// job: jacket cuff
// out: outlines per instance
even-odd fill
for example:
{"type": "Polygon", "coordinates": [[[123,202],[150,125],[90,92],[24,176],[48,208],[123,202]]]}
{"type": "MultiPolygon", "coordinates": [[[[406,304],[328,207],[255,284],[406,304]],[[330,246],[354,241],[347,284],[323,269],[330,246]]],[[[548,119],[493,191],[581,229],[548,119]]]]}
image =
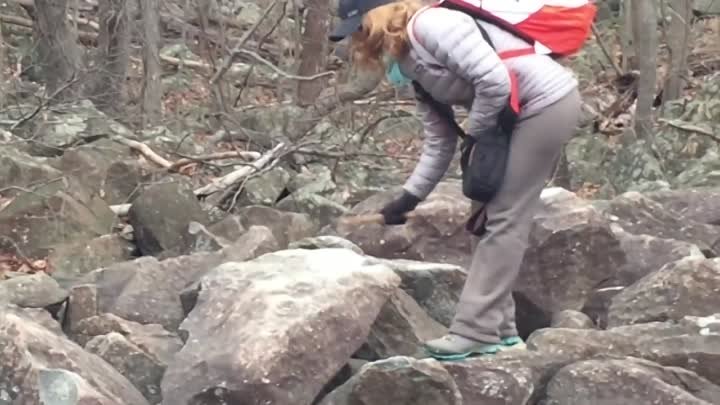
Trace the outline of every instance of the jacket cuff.
{"type": "Polygon", "coordinates": [[[424,201],[432,190],[432,187],[425,187],[421,189],[415,185],[407,183],[403,187],[404,192],[416,198],[420,202],[424,201]]]}

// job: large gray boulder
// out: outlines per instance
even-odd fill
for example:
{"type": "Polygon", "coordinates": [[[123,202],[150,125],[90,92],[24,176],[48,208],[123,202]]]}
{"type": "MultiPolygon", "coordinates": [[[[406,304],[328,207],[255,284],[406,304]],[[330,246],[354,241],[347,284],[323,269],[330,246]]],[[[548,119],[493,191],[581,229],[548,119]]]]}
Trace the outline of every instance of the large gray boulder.
{"type": "Polygon", "coordinates": [[[435,369],[435,360],[415,360],[404,357],[394,357],[366,364],[345,383],[326,396],[320,405],[379,404],[390,398],[395,405],[436,404],[456,403],[456,390],[463,404],[525,405],[616,404],[690,404],[705,405],[717,403],[720,378],[716,365],[720,357],[720,317],[688,318],[679,321],[626,326],[606,330],[550,328],[535,332],[528,341],[527,350],[512,348],[494,355],[440,363],[452,378],[452,384],[442,371],[435,369]]]}
{"type": "Polygon", "coordinates": [[[259,226],[264,226],[270,229],[278,243],[279,249],[286,249],[290,243],[308,237],[314,236],[318,229],[318,225],[314,223],[310,216],[306,214],[295,212],[284,211],[274,208],[256,205],[237,208],[237,214],[243,226],[248,228],[254,225],[259,226]]]}
{"type": "Polygon", "coordinates": [[[611,200],[596,201],[592,204],[604,213],[607,218],[620,226],[627,232],[637,235],[649,235],[661,238],[688,242],[697,246],[704,252],[716,254],[720,248],[720,226],[716,226],[698,222],[685,217],[681,213],[668,208],[641,193],[632,191],[625,193],[611,200]]]}
{"type": "Polygon", "coordinates": [[[675,239],[663,238],[646,234],[633,234],[624,230],[620,225],[613,223],[611,228],[620,241],[622,249],[626,252],[627,262],[617,271],[612,284],[624,287],[631,285],[647,275],[657,271],[667,264],[688,257],[704,258],[704,255],[698,246],[692,243],[675,239]]]}
{"type": "Polygon", "coordinates": [[[55,280],[42,271],[34,274],[25,274],[23,273],[15,274],[5,280],[0,280],[0,306],[4,303],[10,303],[20,307],[31,308],[45,308],[62,302],[66,299],[68,295],[67,291],[61,288],[55,280]]]}
{"type": "Polygon", "coordinates": [[[0,226],[3,238],[0,238],[0,252],[20,255],[33,259],[45,258],[58,245],[79,241],[87,241],[110,232],[116,217],[105,202],[97,194],[86,188],[75,179],[68,177],[63,177],[39,186],[31,192],[21,192],[5,207],[0,212],[0,226]]]}
{"type": "Polygon", "coordinates": [[[85,351],[78,345],[65,337],[48,314],[40,310],[19,309],[15,307],[0,307],[0,380],[0,400],[3,404],[16,405],[82,405],[86,404],[107,405],[150,405],[135,387],[115,369],[101,358],[85,351]]]}
{"type": "Polygon", "coordinates": [[[664,367],[649,361],[632,358],[622,359],[597,359],[578,362],[560,369],[548,383],[546,405],[606,404],[662,405],[711,405],[716,403],[720,397],[720,386],[715,385],[694,373],[677,367],[664,367]]]}
{"type": "Polygon", "coordinates": [[[184,344],[177,335],[166,330],[162,326],[155,324],[144,325],[123,319],[114,315],[107,313],[82,319],[74,325],[69,334],[72,339],[85,347],[86,351],[98,355],[110,364],[124,376],[149,400],[154,404],[161,402],[160,383],[167,365],[184,344]]]}
{"type": "Polygon", "coordinates": [[[679,320],[686,316],[708,316],[720,311],[720,258],[708,259],[701,257],[689,257],[667,264],[657,271],[646,276],[613,297],[609,308],[608,319],[608,326],[614,326],[670,320],[679,320]]]}
{"type": "Polygon", "coordinates": [[[70,291],[69,322],[71,326],[82,319],[106,313],[114,314],[131,321],[143,324],[158,324],[174,332],[185,317],[180,297],[181,292],[193,285],[205,274],[223,262],[248,260],[263,254],[277,250],[277,243],[269,229],[262,227],[251,227],[243,236],[231,245],[216,252],[205,252],[171,258],[160,261],[153,257],[143,257],[130,261],[117,263],[91,272],[77,285],[70,291]]]}
{"type": "Polygon", "coordinates": [[[367,364],[360,369],[358,373],[343,385],[324,398],[320,405],[373,405],[382,404],[405,405],[461,405],[465,403],[453,377],[439,362],[430,359],[422,360],[401,356],[397,356],[367,364]]]}
{"type": "Polygon", "coordinates": [[[466,279],[467,273],[462,267],[450,264],[426,262],[398,259],[393,260],[376,258],[368,256],[368,259],[391,267],[401,279],[401,288],[410,295],[429,316],[442,325],[449,327],[455,313],[455,308],[460,296],[466,279]]]}
{"type": "Polygon", "coordinates": [[[627,257],[617,236],[612,230],[608,221],[587,201],[564,189],[554,188],[545,190],[541,198],[541,206],[535,217],[535,222],[529,238],[529,247],[525,254],[516,287],[517,319],[521,334],[526,335],[538,328],[549,326],[555,313],[565,310],[582,310],[599,289],[607,287],[607,281],[613,279],[617,271],[625,265],[627,257]]]}
{"type": "Polygon", "coordinates": [[[42,158],[31,156],[16,148],[11,145],[4,144],[0,150],[0,189],[3,189],[3,196],[17,195],[20,191],[9,186],[26,188],[30,184],[37,185],[62,177],[62,173],[49,165],[46,158],[42,158]]]}
{"type": "Polygon", "coordinates": [[[195,306],[180,326],[187,336],[185,345],[168,367],[162,382],[163,405],[187,405],[203,403],[218,403],[256,405],[272,403],[283,404],[310,404],[330,379],[347,363],[349,358],[366,340],[371,327],[383,306],[400,284],[400,278],[387,266],[373,264],[351,250],[330,248],[313,250],[297,249],[267,254],[250,261],[224,263],[202,278],[195,306]]]}
{"type": "Polygon", "coordinates": [[[167,178],[166,180],[151,185],[141,192],[133,202],[128,213],[128,220],[133,227],[136,244],[143,255],[159,256],[162,252],[168,255],[177,255],[183,253],[187,253],[191,244],[191,239],[188,229],[191,222],[197,222],[206,226],[210,221],[208,216],[193,193],[192,184],[184,179],[167,178]]]}
{"type": "Polygon", "coordinates": [[[528,350],[542,352],[549,356],[566,356],[571,355],[578,359],[587,359],[597,356],[631,356],[655,362],[664,366],[680,367],[694,372],[717,385],[720,385],[720,370],[716,367],[720,360],[720,317],[687,317],[675,322],[655,322],[616,327],[606,330],[554,328],[545,329],[534,332],[527,342],[528,350]]]}
{"type": "Polygon", "coordinates": [[[354,357],[363,358],[369,360],[377,360],[394,356],[412,356],[422,352],[422,342],[438,338],[447,333],[447,329],[430,317],[418,304],[415,300],[402,289],[398,288],[382,308],[375,321],[370,331],[367,342],[360,353],[356,353],[354,357]]]}
{"type": "MultiPolygon", "coordinates": [[[[667,209],[679,213],[684,218],[701,223],[715,225],[720,225],[720,187],[699,187],[697,188],[655,191],[653,192],[645,193],[645,196],[657,202],[667,209]]],[[[715,2],[720,8],[720,2],[714,0],[710,0],[715,2]]]]}

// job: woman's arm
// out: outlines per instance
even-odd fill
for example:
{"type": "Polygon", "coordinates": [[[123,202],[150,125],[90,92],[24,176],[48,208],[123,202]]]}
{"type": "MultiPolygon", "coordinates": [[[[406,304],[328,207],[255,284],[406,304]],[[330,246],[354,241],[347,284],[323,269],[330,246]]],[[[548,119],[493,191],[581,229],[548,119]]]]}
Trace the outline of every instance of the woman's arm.
{"type": "Polygon", "coordinates": [[[415,19],[413,30],[417,39],[424,49],[449,70],[474,86],[475,93],[468,119],[468,135],[476,135],[495,130],[499,113],[507,104],[510,93],[510,78],[507,68],[491,46],[487,43],[473,18],[461,12],[437,7],[423,12],[415,19]]]}
{"type": "Polygon", "coordinates": [[[424,128],[424,136],[423,149],[419,160],[412,173],[405,183],[404,189],[419,199],[423,201],[439,182],[447,170],[454,155],[457,143],[458,136],[450,125],[445,114],[452,114],[452,109],[448,106],[447,111],[441,113],[437,111],[429,104],[421,100],[417,100],[417,109],[424,128]]]}

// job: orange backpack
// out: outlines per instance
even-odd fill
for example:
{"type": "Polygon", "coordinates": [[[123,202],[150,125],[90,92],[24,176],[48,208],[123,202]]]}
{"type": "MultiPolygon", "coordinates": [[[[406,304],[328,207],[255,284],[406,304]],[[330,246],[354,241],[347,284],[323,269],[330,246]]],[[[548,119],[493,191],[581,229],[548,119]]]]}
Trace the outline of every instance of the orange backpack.
{"type": "Polygon", "coordinates": [[[441,0],[433,6],[444,7],[461,11],[474,17],[494,24],[533,44],[533,47],[502,52],[498,54],[503,59],[535,53],[546,54],[555,57],[563,57],[571,55],[580,50],[590,35],[597,8],[592,0],[441,0]]]}
{"type": "MultiPolygon", "coordinates": [[[[489,22],[525,40],[534,46],[497,52],[500,59],[505,60],[515,57],[532,54],[543,54],[555,58],[569,56],[580,50],[589,37],[597,10],[593,0],[440,0],[424,8],[442,7],[459,11],[469,15],[476,19],[489,22]]],[[[510,106],[517,115],[520,111],[518,85],[515,73],[509,70],[511,83],[510,106]]],[[[413,23],[419,12],[410,19],[409,36],[411,41],[416,43],[413,23]]],[[[478,23],[478,27],[489,44],[494,47],[486,31],[478,23]]],[[[418,84],[414,84],[417,90],[418,84]]]]}

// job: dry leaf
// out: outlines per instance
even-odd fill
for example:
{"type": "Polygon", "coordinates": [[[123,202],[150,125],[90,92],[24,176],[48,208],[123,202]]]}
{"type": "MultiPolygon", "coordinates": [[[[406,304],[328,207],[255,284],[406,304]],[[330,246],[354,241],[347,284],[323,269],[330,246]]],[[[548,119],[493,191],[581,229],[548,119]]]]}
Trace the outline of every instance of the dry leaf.
{"type": "Polygon", "coordinates": [[[37,270],[46,270],[48,266],[48,265],[47,261],[43,259],[39,259],[32,262],[32,267],[37,270]]]}
{"type": "Polygon", "coordinates": [[[10,204],[13,200],[13,198],[5,197],[1,197],[0,195],[0,210],[2,210],[10,204]]]}

